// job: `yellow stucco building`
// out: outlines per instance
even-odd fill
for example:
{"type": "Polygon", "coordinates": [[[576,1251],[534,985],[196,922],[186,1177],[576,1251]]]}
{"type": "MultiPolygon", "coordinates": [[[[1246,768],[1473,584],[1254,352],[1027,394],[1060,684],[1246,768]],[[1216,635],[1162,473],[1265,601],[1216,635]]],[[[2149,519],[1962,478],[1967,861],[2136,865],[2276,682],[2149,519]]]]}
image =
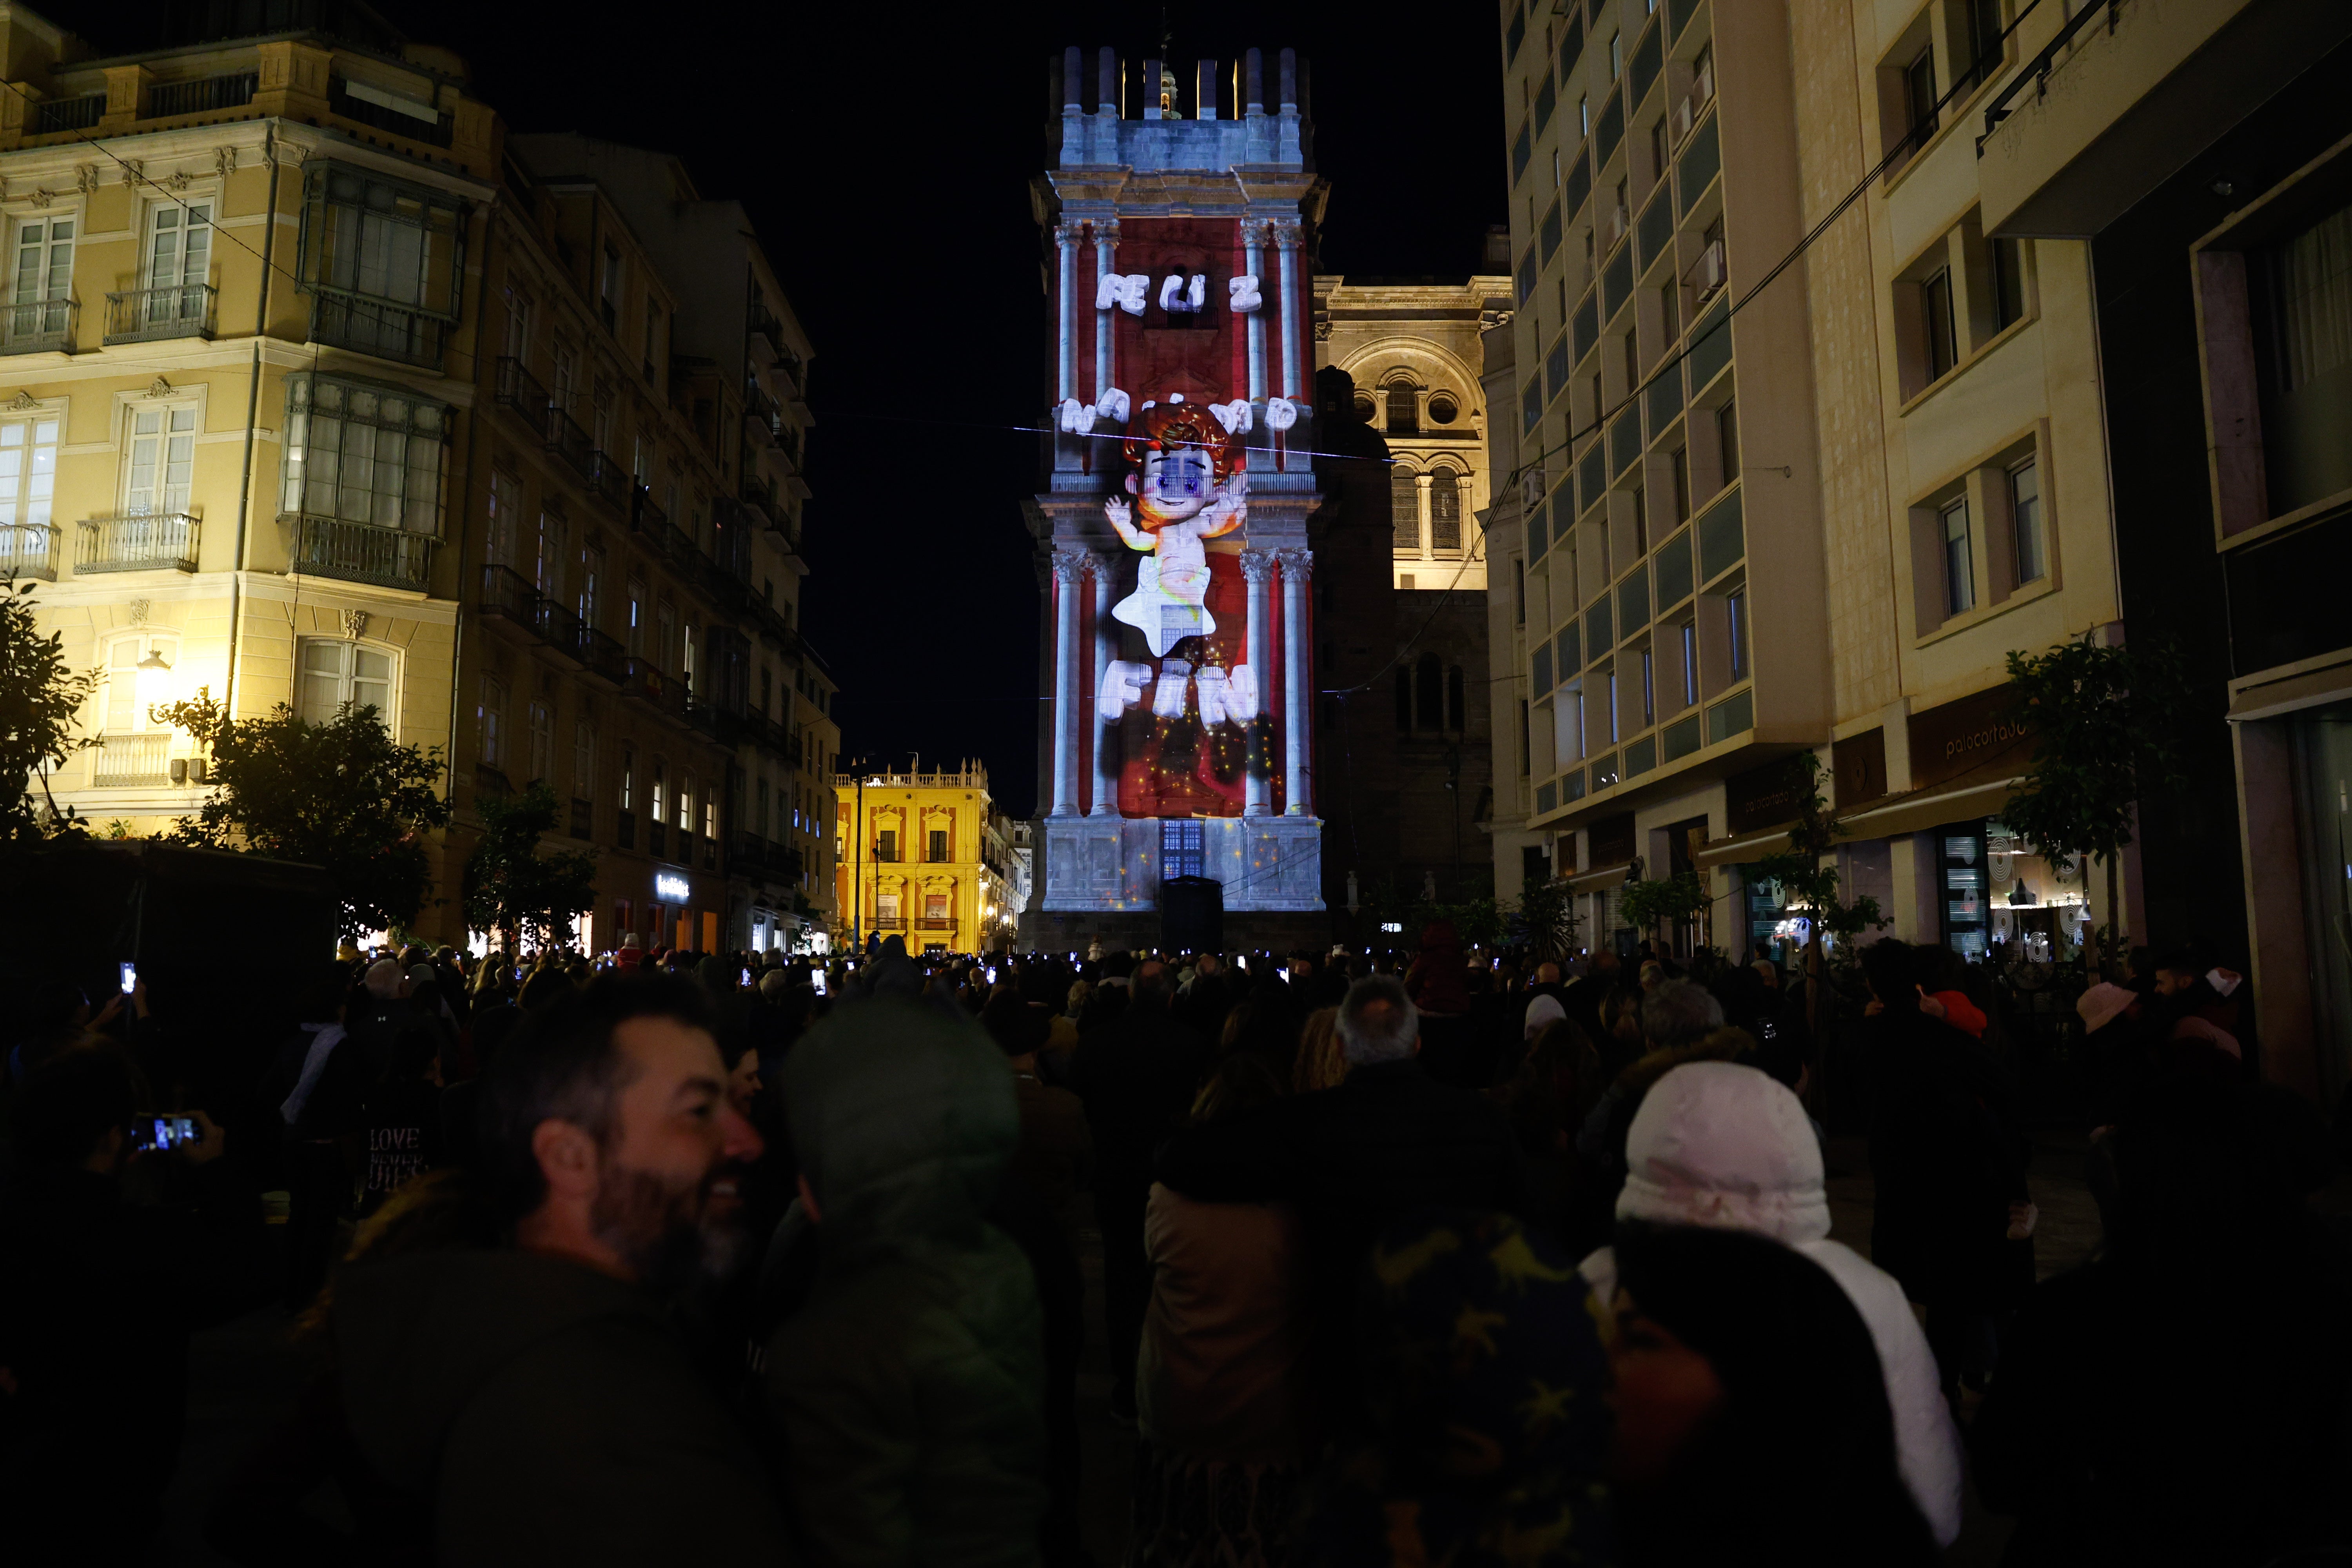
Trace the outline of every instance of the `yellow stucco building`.
{"type": "Polygon", "coordinates": [[[845,941],[864,942],[869,933],[904,938],[909,952],[984,952],[1010,941],[1022,900],[1011,826],[993,811],[984,766],[968,760],[958,772],[872,772],[837,774],[833,781],[839,832],[835,842],[840,933],[845,941]]]}
{"type": "Polygon", "coordinates": [[[371,704],[400,742],[442,752],[453,825],[433,843],[435,889],[414,931],[428,940],[465,940],[457,892],[486,799],[543,782],[559,798],[561,839],[599,853],[597,901],[574,940],[605,949],[627,937],[711,948],[794,942],[830,926],[834,678],[799,633],[807,369],[814,354],[739,205],[701,199],[677,159],[574,137],[509,137],[454,54],[379,28],[203,40],[110,60],[20,5],[0,5],[0,574],[36,580],[36,615],[75,668],[102,675],[80,728],[98,741],[47,782],[58,805],[145,835],[197,808],[208,772],[190,737],[155,721],[153,708],[206,691],[243,720],[287,704],[306,720],[371,704]]]}

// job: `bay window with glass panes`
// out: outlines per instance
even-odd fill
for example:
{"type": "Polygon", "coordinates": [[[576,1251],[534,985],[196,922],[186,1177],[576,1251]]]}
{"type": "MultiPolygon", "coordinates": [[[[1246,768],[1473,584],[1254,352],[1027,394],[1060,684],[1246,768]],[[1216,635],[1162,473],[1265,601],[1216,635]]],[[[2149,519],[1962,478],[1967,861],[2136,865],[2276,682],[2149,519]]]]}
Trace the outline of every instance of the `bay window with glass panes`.
{"type": "Polygon", "coordinates": [[[449,412],[446,405],[397,387],[310,372],[288,377],[285,450],[279,518],[296,528],[296,570],[415,590],[426,587],[432,548],[440,532],[449,412]]]}
{"type": "Polygon", "coordinates": [[[311,341],[437,370],[441,364],[446,331],[459,319],[467,206],[448,193],[391,179],[330,161],[306,172],[299,273],[302,289],[312,296],[311,341]]]}

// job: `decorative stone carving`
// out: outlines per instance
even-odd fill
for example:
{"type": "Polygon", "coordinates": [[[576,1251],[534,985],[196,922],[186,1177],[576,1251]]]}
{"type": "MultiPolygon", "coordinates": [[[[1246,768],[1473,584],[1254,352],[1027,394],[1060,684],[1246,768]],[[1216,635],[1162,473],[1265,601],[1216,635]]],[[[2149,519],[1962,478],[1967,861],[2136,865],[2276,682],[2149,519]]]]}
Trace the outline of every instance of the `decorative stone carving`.
{"type": "Polygon", "coordinates": [[[1314,335],[1318,342],[1329,340],[1332,332],[1332,323],[1326,318],[1314,322],[1314,335]]]}
{"type": "Polygon", "coordinates": [[[98,164],[87,163],[76,166],[76,183],[78,191],[86,195],[93,193],[99,188],[100,177],[98,164]]]}
{"type": "Polygon", "coordinates": [[[370,618],[369,612],[348,609],[342,612],[341,619],[346,636],[353,639],[361,638],[365,634],[370,618]]]}
{"type": "Polygon", "coordinates": [[[158,374],[142,395],[150,399],[165,397],[171,395],[173,390],[167,379],[158,374]]]}
{"type": "Polygon", "coordinates": [[[1276,553],[1261,550],[1251,549],[1241,552],[1239,557],[1240,569],[1246,583],[1255,584],[1272,582],[1276,563],[1276,553]]]}
{"type": "MultiPolygon", "coordinates": [[[[143,160],[121,160],[122,183],[126,188],[134,188],[144,181],[143,160]]],[[[93,174],[93,187],[95,184],[95,177],[93,174]]]]}
{"type": "Polygon", "coordinates": [[[193,178],[188,172],[184,169],[173,173],[164,183],[169,190],[174,193],[184,193],[193,183],[193,178]]]}
{"type": "Polygon", "coordinates": [[[134,598],[129,602],[127,608],[128,618],[132,625],[143,625],[147,623],[152,610],[151,601],[145,598],[134,598]]]}
{"type": "Polygon", "coordinates": [[[1311,579],[1312,553],[1310,550],[1292,548],[1280,550],[1273,552],[1280,563],[1286,580],[1304,582],[1311,579]]]}
{"type": "Polygon", "coordinates": [[[236,149],[233,146],[223,146],[215,149],[215,171],[224,179],[236,168],[236,149]]]}
{"type": "Polygon", "coordinates": [[[1087,555],[1081,552],[1056,551],[1052,557],[1051,567],[1055,581],[1066,587],[1073,586],[1079,583],[1087,566],[1087,555]]]}
{"type": "Polygon", "coordinates": [[[46,188],[37,188],[30,195],[29,199],[33,206],[38,209],[45,209],[50,206],[55,198],[53,194],[46,188]]]}
{"type": "Polygon", "coordinates": [[[24,413],[32,411],[39,406],[38,400],[35,398],[29,391],[21,389],[13,399],[6,405],[11,412],[24,413]]]}
{"type": "Polygon", "coordinates": [[[1055,225],[1053,232],[1057,248],[1075,248],[1080,241],[1081,236],[1080,225],[1066,222],[1055,225]]]}

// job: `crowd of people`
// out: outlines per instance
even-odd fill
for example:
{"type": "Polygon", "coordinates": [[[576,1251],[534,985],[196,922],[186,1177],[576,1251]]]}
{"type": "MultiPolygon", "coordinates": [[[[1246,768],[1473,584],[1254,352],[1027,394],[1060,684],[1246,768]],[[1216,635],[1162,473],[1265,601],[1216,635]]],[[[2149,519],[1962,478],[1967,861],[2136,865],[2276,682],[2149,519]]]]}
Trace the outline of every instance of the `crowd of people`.
{"type": "Polygon", "coordinates": [[[1083,1564],[1078,1374],[1090,1337],[1107,1348],[1111,1415],[1137,1429],[1127,1562],[1140,1568],[1329,1564],[1930,1563],[1959,1535],[1969,1477],[2021,1564],[2272,1563],[2352,1549],[2352,1244],[2306,1201],[2335,1172],[2316,1111],[2248,1069],[2223,972],[2168,958],[2144,987],[2094,988],[2083,1006],[2103,1243],[2088,1263],[2037,1284],[2026,1111],[1970,970],[1948,951],[1885,939],[1863,948],[1860,1063],[1874,1206],[1866,1252],[1832,1239],[1815,1031],[1777,966],[1471,953],[1440,923],[1410,953],[909,955],[895,939],[860,956],[552,952],[528,961],[410,948],[273,976],[278,1026],[236,1047],[191,1046],[206,997],[89,999],[62,979],[23,999],[6,1059],[8,1178],[0,1220],[0,1538],[97,1563],[151,1559],[184,1435],[190,1335],[277,1300],[304,1358],[303,1391],[206,1503],[205,1540],[231,1562],[1083,1564]],[[1094,1323],[1082,1259],[1101,1248],[1094,1323]]]}

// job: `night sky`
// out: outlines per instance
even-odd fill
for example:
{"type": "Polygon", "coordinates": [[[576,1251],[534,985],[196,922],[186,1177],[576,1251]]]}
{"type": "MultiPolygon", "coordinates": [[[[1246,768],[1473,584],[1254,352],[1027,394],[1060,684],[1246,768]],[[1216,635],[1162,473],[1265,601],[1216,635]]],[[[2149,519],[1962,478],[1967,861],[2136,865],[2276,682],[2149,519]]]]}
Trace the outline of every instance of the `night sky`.
{"type": "MultiPolygon", "coordinates": [[[[1050,330],[1028,183],[1046,158],[1046,62],[1066,45],[1118,47],[1126,58],[1230,59],[1253,44],[1266,51],[1270,96],[1276,49],[1290,46],[1310,63],[1318,167],[1332,183],[1320,270],[1384,276],[1465,276],[1479,268],[1486,228],[1507,219],[1498,37],[1486,7],[1423,7],[1410,27],[1380,26],[1384,8],[1335,5],[1043,5],[940,7],[847,4],[527,6],[471,0],[378,0],[378,9],[413,38],[457,47],[471,60],[477,91],[520,131],[574,131],[681,154],[704,195],[740,198],[751,212],[814,346],[804,631],[843,687],[844,757],[986,761],[1000,809],[1026,816],[1035,791],[1036,587],[1019,501],[1037,487],[1039,438],[1008,427],[1042,422],[1050,330]]],[[[115,49],[141,47],[119,34],[124,7],[37,2],[37,7],[115,49]]]]}

